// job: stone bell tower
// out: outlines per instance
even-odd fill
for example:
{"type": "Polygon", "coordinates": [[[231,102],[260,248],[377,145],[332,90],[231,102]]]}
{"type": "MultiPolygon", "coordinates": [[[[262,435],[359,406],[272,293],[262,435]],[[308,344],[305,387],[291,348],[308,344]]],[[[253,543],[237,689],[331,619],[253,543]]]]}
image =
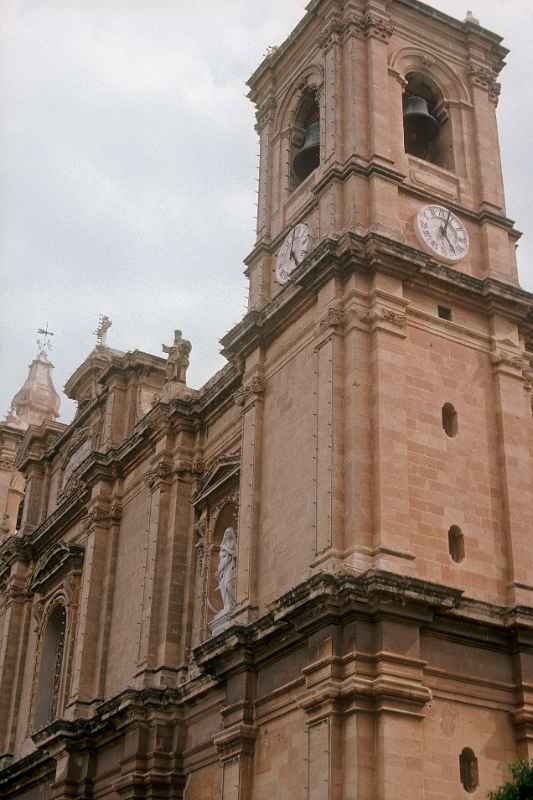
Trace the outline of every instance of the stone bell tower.
{"type": "MultiPolygon", "coordinates": [[[[325,575],[341,589],[345,575],[361,589],[355,606],[366,622],[355,622],[349,657],[334,633],[325,634],[306,668],[306,798],[336,800],[342,796],[417,799],[433,796],[457,798],[479,789],[480,797],[501,782],[503,764],[517,755],[533,756],[532,675],[526,656],[532,629],[524,620],[533,609],[533,559],[529,532],[533,523],[533,428],[531,396],[533,373],[533,298],[518,286],[515,247],[519,235],[506,215],[497,128],[498,76],[507,53],[499,36],[484,29],[472,16],[457,21],[416,0],[313,0],[299,25],[282,45],[272,50],[249,80],[260,142],[257,242],[246,261],[250,287],[248,315],[222,339],[225,355],[242,368],[244,392],[236,620],[247,624],[273,608],[288,616],[325,575]],[[506,668],[517,701],[499,706],[487,682],[499,680],[506,668]],[[499,637],[513,632],[513,652],[498,636],[483,650],[492,623],[500,613],[499,637]]],[[[318,631],[319,601],[314,597],[314,624],[318,631]]]]}
{"type": "Polygon", "coordinates": [[[256,247],[248,259],[251,308],[261,307],[279,292],[274,260],[287,232],[300,222],[308,225],[313,246],[351,231],[363,236],[376,233],[408,247],[420,248],[414,225],[417,211],[425,204],[439,204],[457,215],[469,235],[469,250],[455,265],[463,274],[517,283],[514,252],[517,235],[510,221],[506,218],[496,119],[499,85],[496,80],[506,54],[499,37],[481,27],[471,14],[463,24],[416,3],[385,0],[310,3],[304,21],[281,47],[272,50],[250,79],[250,96],[257,107],[257,128],[260,139],[260,181],[256,247]],[[428,120],[434,124],[433,139],[428,150],[407,140],[412,97],[422,100],[428,120]],[[301,170],[302,149],[311,155],[311,169],[301,170]]]}

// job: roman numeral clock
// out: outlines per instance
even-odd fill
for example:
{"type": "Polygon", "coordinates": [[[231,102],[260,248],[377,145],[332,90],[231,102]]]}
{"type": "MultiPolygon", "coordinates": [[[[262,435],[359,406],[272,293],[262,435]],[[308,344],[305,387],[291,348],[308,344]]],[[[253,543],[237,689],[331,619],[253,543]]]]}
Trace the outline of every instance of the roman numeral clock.
{"type": "Polygon", "coordinates": [[[465,226],[462,222],[451,210],[439,205],[428,205],[423,207],[418,211],[415,221],[415,229],[419,240],[425,250],[445,261],[455,263],[461,260],[467,255],[469,248],[469,236],[465,226]]]}

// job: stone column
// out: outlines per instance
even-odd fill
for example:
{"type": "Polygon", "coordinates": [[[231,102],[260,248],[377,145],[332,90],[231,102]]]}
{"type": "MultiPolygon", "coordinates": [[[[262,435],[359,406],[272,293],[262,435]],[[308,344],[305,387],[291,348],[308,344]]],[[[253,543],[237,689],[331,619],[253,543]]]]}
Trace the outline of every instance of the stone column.
{"type": "Polygon", "coordinates": [[[105,484],[95,484],[86,523],[86,540],[80,596],[70,695],[66,709],[67,717],[72,718],[89,715],[91,707],[94,703],[102,699],[101,673],[102,645],[101,638],[105,624],[104,613],[106,609],[106,575],[109,567],[110,545],[110,522],[109,487],[105,484]]]}
{"type": "Polygon", "coordinates": [[[241,461],[239,507],[237,573],[236,616],[240,622],[247,622],[255,618],[257,608],[256,587],[256,566],[260,516],[263,401],[265,383],[260,365],[256,363],[243,383],[243,387],[237,394],[235,400],[242,408],[241,461]]]}
{"type": "MultiPolygon", "coordinates": [[[[321,43],[324,67],[324,80],[320,90],[321,124],[321,171],[342,161],[342,102],[343,80],[342,43],[342,26],[339,19],[334,15],[325,25],[321,43]]],[[[342,230],[343,215],[343,183],[339,180],[332,180],[320,194],[320,236],[333,236],[342,230]]]]}
{"type": "Polygon", "coordinates": [[[254,726],[243,723],[240,723],[215,735],[213,741],[217,749],[221,768],[221,800],[251,800],[253,784],[253,762],[255,747],[256,730],[254,726]]]}
{"type": "Polygon", "coordinates": [[[405,366],[406,310],[408,303],[404,300],[402,284],[400,280],[377,274],[374,279],[371,307],[366,317],[369,327],[371,339],[370,351],[371,367],[371,406],[369,410],[372,427],[373,457],[373,546],[374,564],[376,568],[402,572],[408,571],[413,559],[409,547],[411,529],[409,508],[407,430],[407,399],[405,391],[405,366]]]}
{"type": "Polygon", "coordinates": [[[162,561],[168,556],[168,534],[171,500],[173,492],[173,472],[169,453],[163,447],[145,478],[150,494],[146,541],[146,555],[139,643],[136,683],[137,688],[152,685],[157,679],[154,674],[158,660],[158,650],[161,629],[158,604],[162,599],[162,587],[159,582],[162,561]]]}
{"type": "Polygon", "coordinates": [[[38,461],[32,461],[28,466],[25,476],[26,478],[26,487],[21,529],[22,534],[29,534],[40,524],[43,505],[44,473],[44,465],[38,461]]]}
{"type": "Polygon", "coordinates": [[[499,87],[491,70],[483,66],[472,64],[470,68],[470,80],[473,108],[478,180],[478,199],[481,212],[486,212],[481,224],[482,261],[486,266],[486,274],[501,279],[518,283],[517,267],[515,256],[515,240],[509,237],[509,228],[496,224],[493,216],[505,218],[505,203],[496,115],[499,87]]]}
{"type": "Polygon", "coordinates": [[[338,657],[339,645],[339,634],[336,628],[332,627],[310,637],[308,645],[310,663],[303,670],[307,690],[301,704],[305,714],[305,755],[306,767],[305,800],[343,800],[346,786],[343,773],[343,715],[341,690],[342,686],[340,661],[338,657]]]}
{"type": "Polygon", "coordinates": [[[396,178],[392,172],[394,154],[391,145],[391,136],[396,134],[395,126],[391,131],[391,98],[389,90],[391,84],[388,71],[388,44],[394,30],[392,22],[387,12],[386,5],[382,0],[369,0],[366,12],[360,22],[360,28],[367,41],[368,109],[368,159],[370,163],[369,188],[369,225],[371,230],[396,238],[401,236],[401,224],[399,218],[396,178]],[[392,171],[390,176],[386,175],[386,170],[392,171]]]}
{"type": "MultiPolygon", "coordinates": [[[[323,313],[317,327],[317,341],[314,348],[314,384],[313,391],[315,400],[313,457],[314,467],[314,534],[312,560],[312,567],[319,570],[334,569],[342,559],[344,547],[344,474],[343,470],[344,446],[344,362],[343,311],[339,300],[333,298],[323,313]]],[[[324,286],[323,294],[329,288],[324,286]]]]}
{"type": "MultiPolygon", "coordinates": [[[[531,409],[529,392],[523,391],[526,387],[524,371],[525,362],[518,347],[513,350],[508,346],[500,346],[496,337],[492,357],[495,393],[495,407],[498,436],[500,475],[500,484],[503,503],[503,518],[508,564],[508,601],[511,606],[520,605],[529,606],[533,604],[533,552],[531,546],[531,528],[533,501],[533,478],[528,440],[525,433],[531,425],[531,409]]],[[[504,322],[494,319],[493,330],[497,333],[499,324],[504,322]]]]}
{"type": "Polygon", "coordinates": [[[7,766],[14,747],[19,708],[20,697],[24,675],[30,620],[30,602],[27,595],[27,578],[30,556],[20,539],[16,544],[16,549],[7,583],[3,589],[4,603],[0,611],[0,768],[7,766]]]}
{"type": "Polygon", "coordinates": [[[371,691],[375,716],[375,733],[376,797],[380,800],[425,800],[424,776],[424,731],[422,723],[426,715],[427,705],[433,696],[423,682],[424,661],[420,660],[419,637],[419,625],[415,622],[408,622],[384,617],[379,624],[377,632],[376,672],[371,691]],[[406,767],[405,759],[397,757],[399,753],[409,753],[409,768],[406,767]]]}

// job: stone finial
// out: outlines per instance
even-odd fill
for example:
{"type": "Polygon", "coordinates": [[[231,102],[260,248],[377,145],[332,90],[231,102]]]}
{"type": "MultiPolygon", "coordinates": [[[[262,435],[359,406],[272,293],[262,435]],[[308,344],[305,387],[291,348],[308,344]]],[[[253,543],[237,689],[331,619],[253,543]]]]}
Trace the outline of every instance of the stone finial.
{"type": "Polygon", "coordinates": [[[471,10],[468,10],[466,14],[465,21],[466,23],[470,23],[476,25],[480,25],[480,23],[479,19],[474,16],[471,10]]]}
{"type": "Polygon", "coordinates": [[[182,338],[182,333],[179,329],[174,331],[174,341],[171,346],[162,345],[162,349],[168,356],[166,371],[167,371],[167,383],[173,383],[186,384],[186,375],[189,364],[189,357],[192,347],[191,342],[182,338]]]}

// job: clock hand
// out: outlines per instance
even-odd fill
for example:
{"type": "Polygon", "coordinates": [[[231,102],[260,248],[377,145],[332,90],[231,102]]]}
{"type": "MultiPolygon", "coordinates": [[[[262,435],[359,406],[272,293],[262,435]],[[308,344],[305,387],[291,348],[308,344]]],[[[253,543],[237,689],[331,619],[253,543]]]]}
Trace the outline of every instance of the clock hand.
{"type": "Polygon", "coordinates": [[[297,262],[295,258],[292,257],[294,257],[294,253],[293,249],[295,233],[295,229],[293,229],[290,251],[289,260],[293,259],[294,261],[297,266],[297,262]]]}
{"type": "Polygon", "coordinates": [[[454,255],[456,252],[454,245],[451,242],[448,236],[444,230],[443,235],[444,237],[447,241],[454,255]]]}
{"type": "Polygon", "coordinates": [[[449,222],[451,215],[451,210],[449,210],[447,220],[446,218],[446,222],[442,228],[441,231],[443,235],[446,235],[447,227],[448,229],[449,222]]]}

